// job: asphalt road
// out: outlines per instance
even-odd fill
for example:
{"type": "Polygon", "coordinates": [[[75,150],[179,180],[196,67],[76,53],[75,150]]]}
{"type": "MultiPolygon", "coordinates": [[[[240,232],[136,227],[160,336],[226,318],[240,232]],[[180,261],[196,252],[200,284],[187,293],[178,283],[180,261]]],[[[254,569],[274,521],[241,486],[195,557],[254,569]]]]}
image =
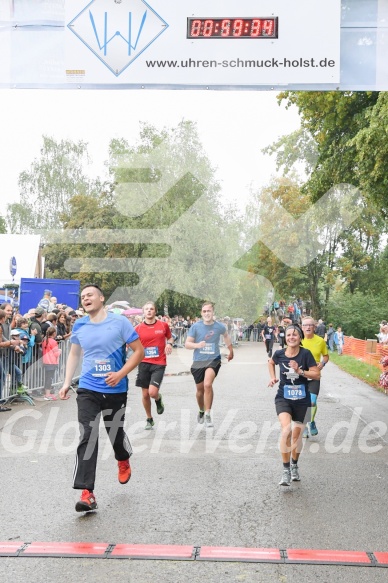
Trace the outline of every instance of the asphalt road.
{"type": "MultiPolygon", "coordinates": [[[[243,343],[237,348],[233,362],[224,362],[215,384],[214,430],[196,424],[195,384],[188,372],[193,353],[182,348],[176,349],[170,359],[162,389],[166,413],[155,417],[155,429],[149,432],[144,430],[145,419],[140,392],[134,385],[134,373],[131,374],[126,427],[134,448],[132,480],[125,486],[118,484],[116,464],[103,428],[101,434],[96,489],[99,511],[84,515],[75,513],[74,506],[79,494],[71,488],[74,456],[78,435],[75,396],[66,402],[52,403],[37,400],[36,407],[17,403],[11,413],[2,413],[0,419],[0,457],[1,471],[0,540],[165,544],[178,545],[388,551],[387,528],[387,452],[388,398],[329,363],[324,371],[317,418],[318,436],[307,440],[300,462],[301,482],[286,488],[277,486],[283,469],[278,448],[279,429],[273,401],[276,389],[268,389],[267,359],[262,343],[243,343]]],[[[31,583],[89,581],[100,583],[110,579],[122,583],[189,582],[309,583],[315,579],[320,582],[387,582],[388,569],[366,567],[184,561],[33,558],[0,558],[0,580],[31,583]]]]}

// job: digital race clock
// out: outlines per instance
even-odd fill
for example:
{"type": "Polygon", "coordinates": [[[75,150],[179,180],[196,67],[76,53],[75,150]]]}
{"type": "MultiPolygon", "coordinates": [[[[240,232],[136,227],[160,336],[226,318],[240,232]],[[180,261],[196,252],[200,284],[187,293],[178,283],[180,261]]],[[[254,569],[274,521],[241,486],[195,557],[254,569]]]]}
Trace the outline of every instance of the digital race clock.
{"type": "Polygon", "coordinates": [[[209,18],[199,18],[189,17],[187,20],[187,39],[221,38],[228,39],[271,39],[278,38],[278,17],[259,17],[255,18],[235,17],[209,18]]]}

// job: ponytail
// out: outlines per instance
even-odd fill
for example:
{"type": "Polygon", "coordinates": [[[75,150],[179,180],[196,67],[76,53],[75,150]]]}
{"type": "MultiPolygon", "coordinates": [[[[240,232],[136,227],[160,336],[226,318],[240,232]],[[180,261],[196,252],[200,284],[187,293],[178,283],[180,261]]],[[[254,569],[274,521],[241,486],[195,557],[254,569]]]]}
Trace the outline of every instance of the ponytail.
{"type": "Polygon", "coordinates": [[[49,338],[50,338],[54,335],[52,333],[54,330],[56,334],[56,330],[55,327],[51,326],[46,330],[45,339],[45,346],[47,346],[49,338]]]}

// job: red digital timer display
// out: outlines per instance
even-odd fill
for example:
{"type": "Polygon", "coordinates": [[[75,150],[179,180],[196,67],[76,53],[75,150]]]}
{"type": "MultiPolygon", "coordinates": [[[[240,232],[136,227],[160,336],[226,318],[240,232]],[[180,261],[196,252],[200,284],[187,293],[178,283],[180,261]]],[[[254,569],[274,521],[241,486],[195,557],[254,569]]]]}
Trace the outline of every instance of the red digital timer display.
{"type": "Polygon", "coordinates": [[[266,17],[248,18],[240,17],[206,18],[197,18],[191,17],[187,19],[187,39],[221,38],[226,39],[271,39],[278,38],[278,17],[266,17]]]}

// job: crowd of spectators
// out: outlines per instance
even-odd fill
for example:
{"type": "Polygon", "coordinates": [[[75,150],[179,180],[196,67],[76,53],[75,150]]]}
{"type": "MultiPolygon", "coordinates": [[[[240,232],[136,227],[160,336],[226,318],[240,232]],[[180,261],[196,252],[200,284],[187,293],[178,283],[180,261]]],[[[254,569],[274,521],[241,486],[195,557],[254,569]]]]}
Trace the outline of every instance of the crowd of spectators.
{"type": "MultiPolygon", "coordinates": [[[[3,397],[3,391],[8,375],[10,384],[10,394],[25,395],[28,387],[22,382],[27,369],[43,356],[43,343],[46,338],[51,338],[59,345],[70,336],[72,327],[77,318],[84,317],[83,309],[75,309],[59,302],[54,298],[49,290],[45,290],[44,295],[36,308],[29,309],[27,313],[21,314],[9,303],[0,304],[0,402],[3,397]]],[[[0,411],[9,410],[8,406],[0,405],[0,411]]],[[[48,388],[45,394],[48,395],[48,388]]]]}

